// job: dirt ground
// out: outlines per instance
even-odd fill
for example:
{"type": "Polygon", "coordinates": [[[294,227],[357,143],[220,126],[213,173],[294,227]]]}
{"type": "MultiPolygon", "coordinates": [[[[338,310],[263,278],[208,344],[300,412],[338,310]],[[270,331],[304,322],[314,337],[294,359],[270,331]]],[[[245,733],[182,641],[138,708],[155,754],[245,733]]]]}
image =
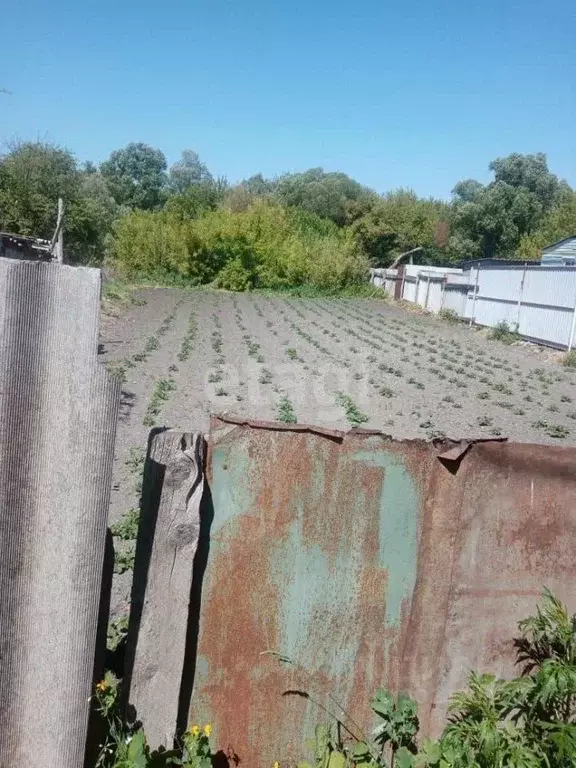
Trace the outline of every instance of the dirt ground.
{"type": "Polygon", "coordinates": [[[227,413],[266,420],[283,419],[346,429],[350,424],[376,428],[395,438],[457,438],[503,436],[515,441],[572,444],[576,443],[576,374],[560,366],[552,353],[527,344],[509,346],[485,339],[485,332],[414,313],[378,300],[278,298],[260,295],[148,288],[135,294],[136,302],[114,316],[101,316],[100,360],[124,379],[115,461],[115,471],[110,520],[117,527],[115,544],[120,556],[114,591],[112,613],[119,616],[128,606],[130,578],[131,520],[138,506],[143,453],[150,429],[154,425],[208,431],[210,413],[227,413]]]}

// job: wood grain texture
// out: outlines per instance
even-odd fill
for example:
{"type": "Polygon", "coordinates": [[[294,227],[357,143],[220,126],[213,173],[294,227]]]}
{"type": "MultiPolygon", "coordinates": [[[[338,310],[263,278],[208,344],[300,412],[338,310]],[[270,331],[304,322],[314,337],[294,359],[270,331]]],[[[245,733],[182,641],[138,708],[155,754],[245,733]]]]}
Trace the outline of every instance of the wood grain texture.
{"type": "Polygon", "coordinates": [[[197,549],[200,527],[200,505],[204,484],[203,461],[203,436],[174,430],[152,432],[145,468],[142,512],[136,551],[127,662],[130,687],[129,701],[144,725],[149,743],[153,748],[163,744],[170,746],[176,733],[179,699],[184,669],[194,557],[197,549]]]}

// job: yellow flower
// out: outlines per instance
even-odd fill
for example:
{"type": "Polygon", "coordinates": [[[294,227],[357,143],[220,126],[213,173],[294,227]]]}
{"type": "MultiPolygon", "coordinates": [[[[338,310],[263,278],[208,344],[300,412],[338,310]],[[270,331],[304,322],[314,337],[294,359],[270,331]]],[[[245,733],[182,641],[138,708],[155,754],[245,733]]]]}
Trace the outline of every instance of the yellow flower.
{"type": "Polygon", "coordinates": [[[101,680],[96,686],[96,690],[100,692],[105,692],[108,688],[108,684],[105,680],[101,680]]]}
{"type": "Polygon", "coordinates": [[[197,738],[200,732],[200,727],[197,725],[193,725],[195,726],[191,726],[189,730],[192,735],[193,736],[197,738]]]}
{"type": "Polygon", "coordinates": [[[273,768],[280,768],[280,765],[278,761],[275,761],[273,764],[273,768]]]}
{"type": "Polygon", "coordinates": [[[211,736],[212,732],[212,727],[210,723],[209,723],[204,726],[204,732],[205,736],[209,738],[211,736]]]}

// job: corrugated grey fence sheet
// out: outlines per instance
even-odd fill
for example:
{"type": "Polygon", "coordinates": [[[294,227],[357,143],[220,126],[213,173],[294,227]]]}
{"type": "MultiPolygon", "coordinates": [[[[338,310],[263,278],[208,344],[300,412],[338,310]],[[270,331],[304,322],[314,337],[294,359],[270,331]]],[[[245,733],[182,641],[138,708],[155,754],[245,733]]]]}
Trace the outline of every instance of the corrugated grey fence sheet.
{"type": "Polygon", "coordinates": [[[100,273],[94,269],[0,259],[0,768],[77,768],[83,764],[92,680],[97,623],[119,393],[119,387],[97,362],[100,273]]]}

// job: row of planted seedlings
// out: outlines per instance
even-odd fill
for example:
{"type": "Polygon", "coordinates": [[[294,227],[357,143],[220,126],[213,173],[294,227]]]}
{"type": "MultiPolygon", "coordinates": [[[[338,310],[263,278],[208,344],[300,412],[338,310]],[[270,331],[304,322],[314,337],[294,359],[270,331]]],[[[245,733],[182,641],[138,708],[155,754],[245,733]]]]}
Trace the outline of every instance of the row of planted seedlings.
{"type": "MultiPolygon", "coordinates": [[[[520,377],[519,391],[525,391],[527,387],[537,389],[522,381],[518,363],[510,365],[508,360],[494,355],[487,360],[488,354],[484,349],[467,345],[464,351],[461,344],[454,339],[448,340],[424,337],[424,342],[411,341],[412,346],[428,353],[429,373],[441,380],[461,388],[467,388],[467,383],[449,373],[452,372],[468,379],[477,379],[479,384],[486,385],[476,396],[483,401],[493,400],[486,387],[491,388],[500,395],[513,396],[514,392],[506,383],[495,379],[493,369],[507,372],[511,376],[520,377]]],[[[497,398],[493,401],[493,405],[510,410],[516,416],[526,415],[526,408],[509,401],[497,398]]],[[[494,418],[479,415],[477,422],[479,427],[490,427],[493,435],[501,434],[500,428],[493,425],[494,418]]],[[[569,432],[561,426],[543,423],[548,435],[552,437],[565,437],[569,432]]],[[[449,394],[443,397],[442,401],[458,408],[462,405],[449,394]]],[[[572,398],[563,394],[561,402],[570,402],[572,398]]],[[[555,378],[558,382],[565,379],[562,375],[556,373],[555,378]]],[[[533,402],[532,396],[527,395],[522,398],[527,402],[533,402]]],[[[553,404],[548,408],[552,412],[558,411],[557,407],[553,404]]],[[[532,426],[539,427],[541,422],[535,422],[532,426]]],[[[544,393],[549,394],[547,388],[544,393]]]]}
{"type": "MultiPolygon", "coordinates": [[[[377,362],[378,357],[372,352],[377,351],[380,359],[385,356],[389,340],[372,332],[369,337],[350,326],[350,319],[356,319],[341,313],[344,309],[340,303],[334,302],[327,311],[323,305],[319,311],[313,306],[313,313],[321,318],[323,312],[329,314],[330,327],[335,327],[343,334],[350,336],[355,340],[357,344],[352,344],[347,348],[353,355],[361,355],[358,343],[366,345],[371,352],[365,358],[366,362],[372,366],[377,362]],[[342,320],[342,324],[337,323],[334,318],[342,320]]],[[[378,395],[391,399],[396,393],[389,380],[382,380],[382,375],[387,374],[398,379],[405,377],[405,370],[397,364],[391,365],[381,361],[377,366],[377,372],[369,373],[368,382],[378,395]]],[[[337,393],[337,402],[344,407],[349,423],[357,424],[356,414],[357,408],[351,410],[349,403],[345,404],[341,393],[337,393]],[[352,420],[348,417],[352,413],[352,420]]],[[[427,430],[430,436],[441,436],[440,432],[436,430],[430,418],[426,418],[419,425],[422,429],[427,430]]],[[[406,382],[417,390],[425,389],[425,385],[414,377],[407,377],[406,382]]],[[[308,322],[323,334],[328,330],[316,320],[312,319],[308,322]]],[[[365,378],[365,373],[356,369],[353,376],[357,381],[365,378]]],[[[417,418],[421,418],[422,414],[416,407],[410,414],[417,418]]],[[[384,422],[384,426],[393,426],[394,421],[391,417],[384,422]]],[[[342,363],[348,367],[353,365],[349,358],[342,363]]],[[[404,357],[403,362],[409,362],[408,358],[404,357]]],[[[306,320],[304,313],[298,312],[306,320]]],[[[396,415],[403,416],[400,410],[396,415]]],[[[310,310],[310,302],[306,306],[310,310]]],[[[417,362],[415,367],[420,367],[417,362]]],[[[324,317],[327,323],[329,319],[324,317]]]]}
{"type": "MultiPolygon", "coordinates": [[[[155,381],[154,385],[142,422],[145,426],[152,427],[156,425],[159,416],[165,403],[169,400],[172,394],[176,389],[176,384],[175,375],[179,370],[177,364],[171,363],[167,370],[167,375],[155,381]]],[[[192,347],[192,342],[196,334],[197,326],[195,313],[192,311],[189,316],[186,331],[182,340],[180,350],[178,354],[178,360],[182,362],[188,359],[191,353],[192,347]]]]}
{"type": "MultiPolygon", "coordinates": [[[[333,342],[340,345],[339,332],[325,328],[319,329],[320,335],[325,337],[321,340],[304,329],[302,322],[297,322],[291,319],[285,310],[279,309],[280,313],[285,317],[291,330],[309,346],[321,354],[333,361],[338,365],[348,369],[354,368],[352,361],[346,357],[335,354],[325,345],[333,342]]],[[[348,423],[353,428],[369,421],[369,417],[361,411],[349,393],[338,390],[333,393],[335,405],[340,406],[348,423]]],[[[307,317],[300,309],[301,303],[297,300],[285,301],[285,306],[289,308],[295,315],[306,323],[310,322],[307,317]]],[[[288,356],[298,359],[296,350],[288,348],[287,352],[288,356]]],[[[360,380],[363,376],[359,371],[354,371],[353,376],[356,380],[360,380]]],[[[320,375],[319,369],[315,367],[311,370],[311,375],[320,375]]],[[[337,323],[334,327],[338,327],[337,323]]]]}
{"type": "Polygon", "coordinates": [[[147,337],[141,350],[130,356],[125,357],[120,360],[114,361],[109,361],[106,365],[108,371],[113,375],[117,377],[124,383],[127,377],[127,371],[134,368],[139,364],[147,361],[151,354],[160,347],[160,340],[171,328],[176,317],[178,309],[182,303],[183,299],[180,299],[176,304],[170,314],[165,317],[156,332],[147,337]]]}
{"type": "MultiPolygon", "coordinates": [[[[262,368],[257,381],[264,385],[272,384],[272,391],[279,396],[275,404],[275,413],[277,420],[286,423],[297,423],[297,416],[294,404],[284,389],[278,382],[274,383],[274,373],[268,368],[262,368]]],[[[280,332],[277,324],[280,316],[283,323],[290,324],[282,310],[274,313],[274,319],[270,318],[262,309],[261,305],[255,298],[251,296],[251,304],[263,327],[273,336],[278,338],[280,332]]],[[[261,351],[261,344],[255,341],[250,334],[244,334],[243,338],[248,350],[248,356],[261,364],[265,363],[265,358],[261,351]]],[[[303,370],[309,371],[309,367],[294,347],[289,346],[290,340],[284,340],[280,345],[286,348],[286,354],[288,359],[301,365],[303,370]]],[[[265,297],[261,297],[268,311],[274,305],[265,297]]]]}
{"type": "MultiPolygon", "coordinates": [[[[401,340],[413,347],[413,357],[420,356],[420,349],[428,353],[428,372],[439,380],[466,390],[468,385],[463,379],[451,374],[451,372],[472,380],[476,379],[485,386],[476,396],[483,401],[493,400],[486,387],[491,388],[497,393],[512,397],[516,393],[505,383],[494,378],[494,370],[509,373],[509,382],[516,376],[518,387],[517,397],[528,403],[534,403],[534,398],[531,394],[521,395],[528,390],[538,391],[527,379],[535,374],[542,385],[542,395],[550,395],[549,387],[556,382],[566,382],[566,375],[556,372],[546,375],[543,368],[535,368],[523,379],[518,363],[510,364],[509,360],[495,355],[489,357],[487,351],[475,345],[467,344],[464,350],[458,341],[423,337],[422,328],[418,327],[418,338],[425,338],[421,342],[411,339],[408,330],[399,333],[389,332],[392,338],[390,345],[395,347],[394,338],[401,340]]],[[[564,438],[571,432],[564,426],[540,419],[531,423],[534,428],[543,429],[548,436],[556,438],[564,438]]],[[[517,416],[526,415],[526,408],[513,402],[496,397],[492,402],[495,406],[507,409],[517,416]]],[[[498,435],[502,431],[493,425],[494,418],[480,415],[477,420],[478,426],[491,428],[492,434],[498,435]]],[[[451,394],[443,396],[442,402],[450,404],[455,408],[462,408],[461,404],[451,394]]],[[[376,325],[360,311],[363,322],[375,330],[376,325]]],[[[566,394],[561,394],[560,403],[572,403],[572,398],[566,394]]],[[[560,410],[555,403],[551,403],[547,409],[550,413],[556,413],[560,410]]],[[[570,410],[564,414],[569,418],[576,419],[576,411],[570,410]]],[[[387,323],[381,318],[376,318],[376,322],[382,327],[387,323]]],[[[398,321],[391,320],[391,325],[398,327],[402,324],[398,321]]],[[[413,367],[420,367],[419,363],[412,361],[413,367]]],[[[537,401],[538,406],[543,404],[537,401]]]]}

